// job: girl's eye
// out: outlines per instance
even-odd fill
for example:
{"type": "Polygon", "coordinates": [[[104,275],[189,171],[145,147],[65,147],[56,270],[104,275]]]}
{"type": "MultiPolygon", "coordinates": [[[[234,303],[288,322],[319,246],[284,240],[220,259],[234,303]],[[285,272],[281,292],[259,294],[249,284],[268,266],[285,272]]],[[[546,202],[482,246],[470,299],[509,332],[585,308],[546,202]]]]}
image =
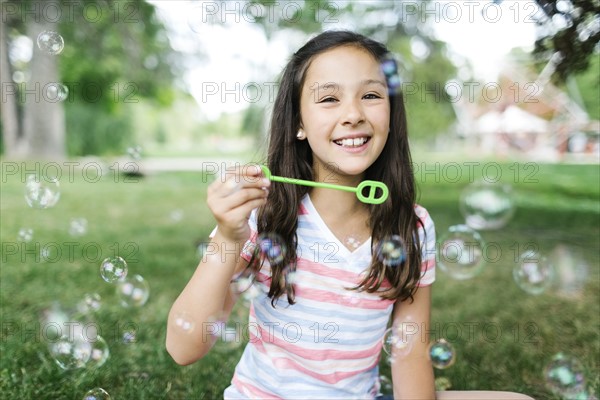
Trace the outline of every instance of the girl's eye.
{"type": "Polygon", "coordinates": [[[363,98],[368,99],[379,99],[382,97],[377,94],[373,93],[371,93],[364,95],[363,98]]]}
{"type": "Polygon", "coordinates": [[[318,102],[321,103],[328,102],[332,102],[336,101],[336,99],[332,97],[327,97],[322,99],[318,102]]]}

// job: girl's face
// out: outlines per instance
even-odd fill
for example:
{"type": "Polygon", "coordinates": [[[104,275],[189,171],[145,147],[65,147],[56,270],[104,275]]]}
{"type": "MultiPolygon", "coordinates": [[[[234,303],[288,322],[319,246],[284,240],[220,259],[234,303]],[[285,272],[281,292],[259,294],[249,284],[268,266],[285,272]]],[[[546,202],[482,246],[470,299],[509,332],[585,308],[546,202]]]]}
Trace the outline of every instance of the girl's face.
{"type": "Polygon", "coordinates": [[[326,51],[314,57],[307,71],[300,101],[301,124],[313,154],[313,168],[317,179],[333,182],[332,177],[341,183],[359,181],[368,167],[380,156],[388,137],[390,118],[390,108],[385,78],[376,59],[365,50],[352,46],[343,46],[326,51]]]}

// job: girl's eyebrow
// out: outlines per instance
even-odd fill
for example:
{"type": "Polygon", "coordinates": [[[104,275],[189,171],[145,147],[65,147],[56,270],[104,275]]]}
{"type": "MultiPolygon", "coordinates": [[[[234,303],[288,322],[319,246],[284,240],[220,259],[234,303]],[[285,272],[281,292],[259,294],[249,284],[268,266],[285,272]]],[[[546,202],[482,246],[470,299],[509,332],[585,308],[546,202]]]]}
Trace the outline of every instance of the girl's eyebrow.
{"type": "MultiPolygon", "coordinates": [[[[336,93],[342,86],[335,82],[327,82],[316,87],[317,91],[327,90],[331,90],[333,89],[336,93]]],[[[385,89],[387,88],[386,84],[382,81],[377,79],[365,79],[358,84],[361,86],[366,86],[374,84],[379,85],[385,89]]],[[[314,84],[310,88],[314,90],[314,84]]]]}
{"type": "Polygon", "coordinates": [[[384,89],[388,87],[386,85],[383,81],[375,79],[366,79],[361,82],[361,85],[365,86],[373,84],[377,84],[383,87],[384,89]]]}

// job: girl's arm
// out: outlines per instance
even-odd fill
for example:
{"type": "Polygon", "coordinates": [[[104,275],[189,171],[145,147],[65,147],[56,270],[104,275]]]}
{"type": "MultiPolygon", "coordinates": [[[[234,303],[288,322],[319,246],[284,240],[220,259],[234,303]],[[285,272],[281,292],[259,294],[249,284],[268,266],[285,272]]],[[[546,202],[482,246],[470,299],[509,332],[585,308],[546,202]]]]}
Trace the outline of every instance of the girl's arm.
{"type": "Polygon", "coordinates": [[[167,350],[176,363],[183,365],[191,364],[206,355],[216,340],[216,336],[212,334],[220,331],[221,327],[217,321],[226,321],[236,300],[230,289],[230,282],[233,276],[247,267],[247,262],[240,255],[243,245],[250,236],[248,221],[251,211],[265,203],[269,182],[262,179],[262,172],[259,167],[249,166],[228,172],[229,179],[218,179],[208,187],[207,203],[217,222],[217,230],[204,255],[192,277],[172,306],[168,317],[166,341],[167,350]],[[195,328],[183,330],[175,323],[183,315],[195,328]]]}
{"type": "Polygon", "coordinates": [[[412,349],[407,355],[396,355],[392,353],[393,361],[391,366],[394,398],[402,400],[415,400],[419,399],[430,400],[436,399],[433,368],[428,355],[431,296],[431,286],[424,286],[418,288],[414,296],[414,302],[410,303],[410,299],[395,304],[393,312],[393,323],[395,327],[403,323],[407,325],[407,332],[411,333],[412,349]]]}

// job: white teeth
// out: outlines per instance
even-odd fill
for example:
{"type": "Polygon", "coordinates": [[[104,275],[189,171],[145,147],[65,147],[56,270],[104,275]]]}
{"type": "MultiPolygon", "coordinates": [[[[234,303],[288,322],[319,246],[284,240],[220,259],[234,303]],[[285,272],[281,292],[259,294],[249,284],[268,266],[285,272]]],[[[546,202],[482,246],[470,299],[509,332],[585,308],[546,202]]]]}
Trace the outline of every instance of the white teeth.
{"type": "Polygon", "coordinates": [[[357,147],[361,146],[365,143],[367,142],[368,138],[363,137],[361,138],[353,138],[355,139],[349,138],[343,139],[336,141],[336,143],[344,147],[357,147]]]}

